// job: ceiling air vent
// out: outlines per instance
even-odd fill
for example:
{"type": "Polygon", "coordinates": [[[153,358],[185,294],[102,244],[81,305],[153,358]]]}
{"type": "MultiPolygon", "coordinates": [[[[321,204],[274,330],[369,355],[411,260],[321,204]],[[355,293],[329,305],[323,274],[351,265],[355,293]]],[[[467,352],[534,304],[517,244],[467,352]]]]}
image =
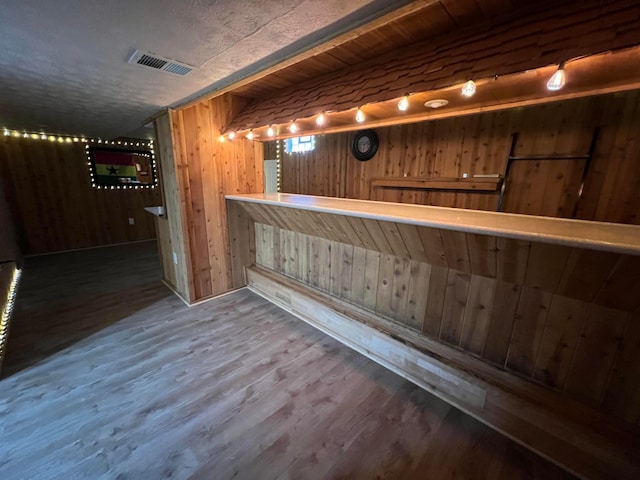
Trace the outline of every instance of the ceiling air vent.
{"type": "Polygon", "coordinates": [[[188,65],[177,61],[148,52],[136,50],[129,60],[129,63],[136,64],[178,75],[185,75],[191,71],[194,67],[188,65]]]}

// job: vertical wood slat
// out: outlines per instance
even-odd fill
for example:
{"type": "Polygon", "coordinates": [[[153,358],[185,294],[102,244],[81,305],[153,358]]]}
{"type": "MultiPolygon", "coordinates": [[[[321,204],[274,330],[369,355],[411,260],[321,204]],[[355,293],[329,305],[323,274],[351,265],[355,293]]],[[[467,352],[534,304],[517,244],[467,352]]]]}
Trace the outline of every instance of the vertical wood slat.
{"type": "Polygon", "coordinates": [[[411,260],[410,265],[410,271],[407,312],[405,318],[406,325],[421,332],[424,326],[424,322],[428,298],[429,284],[431,265],[425,263],[411,260]]]}
{"type": "Polygon", "coordinates": [[[394,293],[393,290],[394,272],[396,267],[395,262],[395,257],[390,254],[382,254],[380,258],[378,282],[376,301],[375,307],[377,312],[390,317],[392,316],[391,301],[394,293]]]}
{"type": "Polygon", "coordinates": [[[605,389],[625,325],[627,317],[623,312],[595,305],[591,305],[584,324],[565,386],[565,392],[582,401],[597,406],[605,394],[605,389]]]}
{"type": "Polygon", "coordinates": [[[548,313],[551,300],[551,293],[534,288],[524,287],[521,293],[510,343],[506,367],[521,374],[528,376],[532,374],[534,365],[548,313]]]}
{"type": "Polygon", "coordinates": [[[364,307],[374,310],[377,302],[379,285],[378,281],[381,253],[370,250],[367,250],[365,257],[365,286],[364,307]]]}
{"type": "Polygon", "coordinates": [[[481,356],[486,342],[495,294],[496,282],[494,278],[472,275],[470,279],[468,294],[467,304],[463,321],[460,345],[463,349],[475,354],[481,356]]]}
{"type": "Polygon", "coordinates": [[[463,321],[467,305],[466,302],[468,294],[470,279],[470,275],[450,268],[447,280],[447,284],[444,301],[440,337],[441,341],[456,346],[459,344],[463,321]]]}
{"type": "Polygon", "coordinates": [[[411,276],[410,259],[396,256],[394,260],[393,280],[391,302],[390,306],[392,318],[396,319],[405,324],[408,315],[409,289],[409,285],[411,276]]]}
{"type": "Polygon", "coordinates": [[[631,423],[636,424],[640,422],[640,383],[638,379],[640,375],[640,313],[629,314],[626,328],[621,339],[621,345],[615,360],[608,383],[603,405],[603,409],[618,416],[631,423]]]}
{"type": "Polygon", "coordinates": [[[545,326],[543,332],[533,374],[533,378],[544,384],[553,388],[562,389],[566,380],[585,320],[588,308],[586,304],[577,300],[559,296],[553,296],[545,326]]]}
{"type": "Polygon", "coordinates": [[[503,281],[497,279],[493,307],[488,327],[487,338],[483,350],[483,358],[490,362],[503,367],[506,361],[514,323],[522,289],[520,285],[503,281]]]}
{"type": "Polygon", "coordinates": [[[449,272],[447,268],[435,265],[432,265],[429,278],[426,310],[425,311],[425,317],[423,325],[423,333],[431,338],[440,339],[440,334],[445,297],[449,272]]]}

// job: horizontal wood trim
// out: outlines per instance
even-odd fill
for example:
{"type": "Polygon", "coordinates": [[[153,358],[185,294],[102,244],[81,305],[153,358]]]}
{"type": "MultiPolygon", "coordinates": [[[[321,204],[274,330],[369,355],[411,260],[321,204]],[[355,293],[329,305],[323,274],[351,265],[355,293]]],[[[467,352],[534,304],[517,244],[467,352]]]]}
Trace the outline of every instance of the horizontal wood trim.
{"type": "Polygon", "coordinates": [[[457,190],[496,191],[499,189],[502,182],[502,178],[457,178],[437,177],[421,179],[417,178],[389,177],[373,178],[371,182],[372,188],[401,188],[424,189],[457,190]]]}
{"type": "Polygon", "coordinates": [[[635,255],[640,254],[640,226],[615,224],[556,218],[550,218],[491,212],[487,212],[428,206],[397,204],[393,203],[287,194],[248,194],[246,195],[227,195],[226,199],[256,204],[276,206],[291,210],[309,211],[421,226],[523,240],[543,242],[559,245],[635,255]]]}
{"type": "MultiPolygon", "coordinates": [[[[637,428],[610,424],[596,411],[591,412],[578,405],[572,416],[560,415],[538,401],[544,393],[528,398],[486,381],[478,372],[487,371],[487,367],[471,358],[465,359],[464,366],[456,365],[449,360],[460,354],[441,345],[437,356],[432,352],[418,350],[409,340],[396,340],[378,329],[385,321],[342,301],[273,272],[257,267],[246,269],[250,288],[270,301],[427,390],[582,478],[637,478],[640,472],[637,428]]],[[[561,409],[571,408],[571,401],[556,399],[557,403],[566,403],[561,409]]]]}

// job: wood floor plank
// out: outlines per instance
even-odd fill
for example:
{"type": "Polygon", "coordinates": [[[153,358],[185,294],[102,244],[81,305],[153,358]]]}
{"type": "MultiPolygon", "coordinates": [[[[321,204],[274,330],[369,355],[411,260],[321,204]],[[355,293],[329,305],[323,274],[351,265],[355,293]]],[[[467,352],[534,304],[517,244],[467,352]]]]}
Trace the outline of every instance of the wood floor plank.
{"type": "Polygon", "coordinates": [[[0,386],[0,476],[3,480],[65,478],[136,479],[253,479],[478,478],[572,478],[559,469],[431,395],[249,291],[241,290],[189,308],[162,285],[154,242],[69,253],[27,259],[0,386]]]}

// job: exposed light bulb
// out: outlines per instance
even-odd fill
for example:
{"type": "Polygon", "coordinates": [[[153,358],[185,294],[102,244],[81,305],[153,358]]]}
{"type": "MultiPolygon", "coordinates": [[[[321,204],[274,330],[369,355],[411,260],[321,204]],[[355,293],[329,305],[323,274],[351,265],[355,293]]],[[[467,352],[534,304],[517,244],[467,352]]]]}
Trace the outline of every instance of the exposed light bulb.
{"type": "Polygon", "coordinates": [[[10,135],[10,131],[6,129],[4,129],[4,136],[8,136],[10,135]]]}
{"type": "Polygon", "coordinates": [[[252,130],[251,130],[247,133],[246,138],[249,140],[253,140],[254,138],[254,134],[252,130]]]}
{"type": "Polygon", "coordinates": [[[472,97],[476,92],[476,85],[474,81],[473,80],[469,80],[463,86],[461,91],[462,95],[468,98],[472,97]]]}
{"type": "Polygon", "coordinates": [[[230,132],[228,135],[229,140],[233,140],[235,137],[235,132],[230,132]]]}
{"type": "Polygon", "coordinates": [[[316,120],[315,121],[318,126],[323,126],[326,122],[326,117],[324,113],[320,113],[316,118],[316,120]]]}
{"type": "Polygon", "coordinates": [[[358,123],[361,123],[365,121],[365,116],[360,107],[358,107],[355,118],[358,123]]]}
{"type": "Polygon", "coordinates": [[[288,128],[291,133],[296,133],[298,131],[298,127],[294,120],[294,122],[288,128]]]}
{"type": "Polygon", "coordinates": [[[402,99],[397,103],[398,110],[403,111],[407,111],[409,107],[409,100],[407,95],[406,95],[402,97],[402,99]]]}
{"type": "Polygon", "coordinates": [[[42,140],[46,140],[47,138],[48,137],[44,134],[41,134],[40,137],[42,140]]]}
{"type": "Polygon", "coordinates": [[[272,126],[269,126],[267,130],[267,136],[272,137],[275,135],[275,132],[272,126]]]}
{"type": "Polygon", "coordinates": [[[224,135],[220,135],[219,138],[219,142],[223,143],[225,142],[225,138],[224,135]]]}
{"type": "Polygon", "coordinates": [[[557,71],[551,76],[547,83],[547,89],[551,91],[557,91],[563,88],[566,82],[566,78],[564,68],[565,63],[561,62],[558,67],[557,71]]]}

